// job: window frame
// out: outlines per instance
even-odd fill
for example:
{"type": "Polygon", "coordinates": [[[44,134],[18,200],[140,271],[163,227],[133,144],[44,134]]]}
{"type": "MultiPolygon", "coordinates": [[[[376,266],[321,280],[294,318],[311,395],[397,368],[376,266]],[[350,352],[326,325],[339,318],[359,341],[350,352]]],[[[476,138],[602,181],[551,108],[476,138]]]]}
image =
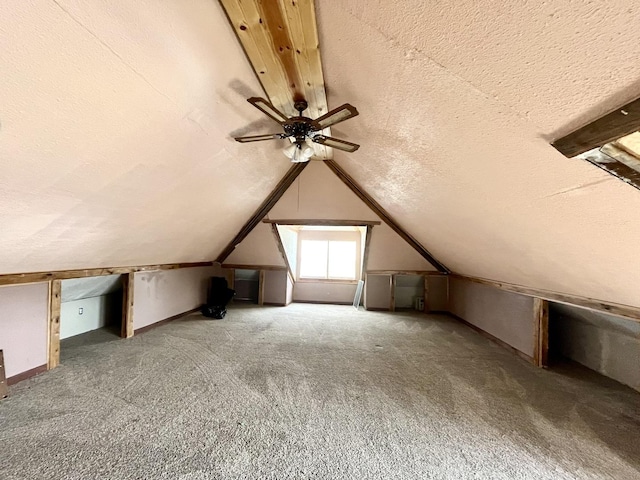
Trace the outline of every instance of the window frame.
{"type": "MultiPolygon", "coordinates": [[[[362,247],[361,243],[362,235],[358,229],[351,231],[347,230],[343,231],[333,230],[309,230],[301,229],[298,233],[297,258],[296,267],[296,281],[304,283],[326,283],[357,284],[361,278],[362,260],[362,247]],[[334,241],[354,241],[356,245],[355,279],[312,277],[302,277],[300,273],[302,262],[302,240],[308,240],[325,241],[329,242],[334,241]]],[[[328,272],[329,257],[327,255],[327,276],[328,272]]]]}

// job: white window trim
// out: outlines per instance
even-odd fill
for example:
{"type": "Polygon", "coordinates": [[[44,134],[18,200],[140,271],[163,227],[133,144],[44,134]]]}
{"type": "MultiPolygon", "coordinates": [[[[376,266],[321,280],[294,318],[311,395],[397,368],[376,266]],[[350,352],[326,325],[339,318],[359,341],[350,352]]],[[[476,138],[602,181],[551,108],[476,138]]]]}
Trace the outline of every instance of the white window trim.
{"type": "Polygon", "coordinates": [[[298,236],[296,271],[296,277],[298,282],[323,283],[344,283],[351,284],[356,283],[360,280],[361,274],[361,262],[362,258],[361,251],[362,246],[361,243],[362,236],[360,231],[343,231],[321,230],[300,230],[298,236]],[[300,275],[301,261],[301,245],[303,240],[338,241],[355,241],[356,245],[356,270],[355,279],[328,278],[312,277],[303,277],[300,275]]]}

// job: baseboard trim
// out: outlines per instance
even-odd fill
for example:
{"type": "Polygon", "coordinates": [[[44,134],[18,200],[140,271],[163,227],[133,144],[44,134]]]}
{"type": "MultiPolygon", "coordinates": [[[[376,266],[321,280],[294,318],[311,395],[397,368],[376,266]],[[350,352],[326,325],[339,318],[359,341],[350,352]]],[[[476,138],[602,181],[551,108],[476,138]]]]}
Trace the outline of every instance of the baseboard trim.
{"type": "Polygon", "coordinates": [[[350,302],[343,302],[325,301],[303,300],[293,300],[292,304],[293,303],[315,304],[324,305],[352,305],[352,303],[350,302]]]}
{"type": "Polygon", "coordinates": [[[144,333],[154,328],[168,323],[190,314],[200,311],[201,307],[200,306],[193,309],[187,311],[167,318],[143,327],[134,330],[134,336],[139,334],[144,333]]]}
{"type": "Polygon", "coordinates": [[[489,333],[477,326],[472,324],[458,316],[454,314],[449,312],[449,315],[486,338],[504,348],[510,351],[521,358],[530,363],[534,365],[534,358],[524,353],[500,339],[489,333]]]}
{"type": "Polygon", "coordinates": [[[263,302],[263,305],[266,306],[276,306],[283,307],[288,305],[286,303],[272,302],[263,302]]]}
{"type": "Polygon", "coordinates": [[[47,363],[21,373],[15,375],[7,378],[7,385],[13,385],[17,383],[47,371],[47,363]]]}
{"type": "Polygon", "coordinates": [[[387,312],[391,312],[389,308],[375,307],[365,307],[365,310],[370,311],[376,311],[387,312]]]}

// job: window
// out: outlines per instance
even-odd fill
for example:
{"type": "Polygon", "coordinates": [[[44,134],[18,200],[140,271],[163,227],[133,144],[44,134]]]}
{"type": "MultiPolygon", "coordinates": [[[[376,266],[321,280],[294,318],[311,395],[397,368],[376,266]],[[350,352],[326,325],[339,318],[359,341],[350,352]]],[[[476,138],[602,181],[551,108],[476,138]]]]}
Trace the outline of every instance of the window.
{"type": "Polygon", "coordinates": [[[356,231],[316,230],[302,230],[299,235],[299,247],[298,278],[302,279],[325,280],[337,280],[354,281],[359,278],[360,258],[360,232],[356,231]]]}

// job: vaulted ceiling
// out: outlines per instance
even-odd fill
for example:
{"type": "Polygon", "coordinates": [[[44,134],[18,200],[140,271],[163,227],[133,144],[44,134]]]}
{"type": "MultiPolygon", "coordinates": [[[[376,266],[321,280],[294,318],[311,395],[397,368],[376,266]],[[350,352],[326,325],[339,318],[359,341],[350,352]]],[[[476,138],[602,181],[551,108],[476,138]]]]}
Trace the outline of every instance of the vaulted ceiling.
{"type": "MultiPolygon", "coordinates": [[[[316,4],[320,48],[329,109],[347,101],[359,108],[360,116],[332,129],[332,134],[363,145],[353,155],[336,151],[333,158],[443,264],[458,273],[638,306],[640,192],[584,161],[565,159],[548,142],[640,95],[640,65],[637,60],[640,7],[634,1],[481,2],[351,1],[316,4]]],[[[274,125],[244,100],[264,93],[220,4],[211,0],[136,1],[34,0],[0,3],[0,273],[211,260],[219,254],[290,167],[279,142],[240,145],[230,135],[267,133],[274,125]]]]}

